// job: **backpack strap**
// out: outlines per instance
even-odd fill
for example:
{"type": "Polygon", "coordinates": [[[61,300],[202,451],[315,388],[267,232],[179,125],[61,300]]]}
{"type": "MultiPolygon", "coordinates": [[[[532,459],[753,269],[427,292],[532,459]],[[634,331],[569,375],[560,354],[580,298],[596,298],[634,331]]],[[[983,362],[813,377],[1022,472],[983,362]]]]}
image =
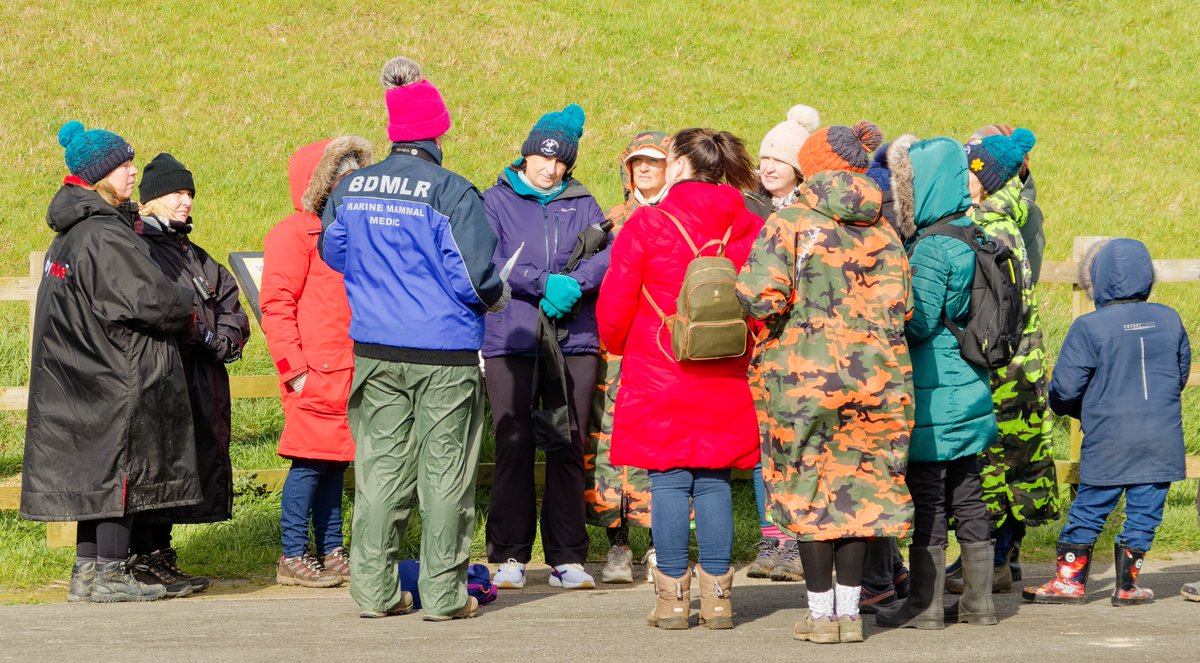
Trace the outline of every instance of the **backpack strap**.
{"type": "Polygon", "coordinates": [[[659,209],[659,211],[669,218],[673,223],[685,240],[695,256],[699,255],[700,251],[685,229],[680,221],[673,215],[665,210],[659,209]]]}
{"type": "MultiPolygon", "coordinates": [[[[959,212],[942,218],[931,225],[922,238],[937,235],[952,237],[966,244],[971,248],[977,259],[980,247],[987,239],[981,228],[973,222],[970,226],[953,226],[952,221],[965,217],[965,213],[959,212]]],[[[941,321],[962,348],[965,334],[963,329],[950,319],[943,308],[941,321]]]]}

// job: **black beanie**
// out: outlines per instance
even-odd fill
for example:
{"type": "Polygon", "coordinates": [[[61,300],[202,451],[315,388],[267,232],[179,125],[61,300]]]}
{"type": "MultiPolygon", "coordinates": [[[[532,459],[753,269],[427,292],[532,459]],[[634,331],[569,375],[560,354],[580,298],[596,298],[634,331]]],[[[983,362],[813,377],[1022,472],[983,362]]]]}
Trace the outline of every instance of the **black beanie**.
{"type": "Polygon", "coordinates": [[[176,191],[186,190],[195,195],[195,188],[192,173],[169,153],[160,153],[144,167],[141,181],[139,185],[139,199],[142,204],[176,191]]]}

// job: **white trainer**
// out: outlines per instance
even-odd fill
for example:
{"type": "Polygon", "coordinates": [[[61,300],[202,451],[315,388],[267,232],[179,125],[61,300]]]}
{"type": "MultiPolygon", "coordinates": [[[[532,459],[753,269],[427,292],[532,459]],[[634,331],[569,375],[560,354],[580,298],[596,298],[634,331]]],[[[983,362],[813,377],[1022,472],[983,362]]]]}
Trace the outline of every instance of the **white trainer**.
{"type": "Polygon", "coordinates": [[[492,581],[495,587],[505,589],[519,589],[525,587],[525,564],[517,562],[514,558],[509,558],[506,562],[500,563],[492,581]]]}
{"type": "Polygon", "coordinates": [[[549,579],[549,584],[554,587],[561,587],[567,589],[590,589],[595,587],[594,578],[587,573],[581,564],[573,563],[559,565],[554,567],[549,579]]]}
{"type": "Polygon", "coordinates": [[[633,583],[632,553],[628,545],[615,545],[610,548],[607,557],[607,563],[602,572],[602,582],[615,584],[633,583]]]}

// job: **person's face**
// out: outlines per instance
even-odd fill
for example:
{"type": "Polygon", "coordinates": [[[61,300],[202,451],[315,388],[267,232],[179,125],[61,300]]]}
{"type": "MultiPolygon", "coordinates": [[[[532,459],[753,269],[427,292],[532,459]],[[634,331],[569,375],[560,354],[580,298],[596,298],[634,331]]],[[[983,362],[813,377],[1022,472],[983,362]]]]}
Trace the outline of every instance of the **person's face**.
{"type": "Polygon", "coordinates": [[[969,191],[972,202],[977,204],[987,197],[987,195],[982,184],[975,173],[968,171],[969,177],[969,191]]]}
{"type": "Polygon", "coordinates": [[[133,191],[138,171],[130,159],[119,166],[107,175],[104,179],[112,188],[121,200],[129,200],[133,191]]]}
{"type": "Polygon", "coordinates": [[[192,209],[193,203],[193,197],[190,191],[186,190],[180,190],[162,196],[166,209],[170,210],[171,217],[169,220],[182,222],[187,220],[192,209]]]}
{"type": "Polygon", "coordinates": [[[761,157],[760,162],[759,177],[763,186],[772,196],[781,197],[786,195],[795,189],[799,182],[795,169],[791,166],[778,160],[768,157],[761,157]]]}
{"type": "Polygon", "coordinates": [[[666,181],[666,158],[653,158],[643,155],[638,155],[629,160],[629,166],[634,186],[639,190],[644,197],[651,198],[658,194],[665,185],[666,181]]]}
{"type": "Polygon", "coordinates": [[[548,189],[560,184],[567,170],[567,163],[555,158],[549,158],[534,154],[526,157],[525,175],[537,188],[548,189]]]}

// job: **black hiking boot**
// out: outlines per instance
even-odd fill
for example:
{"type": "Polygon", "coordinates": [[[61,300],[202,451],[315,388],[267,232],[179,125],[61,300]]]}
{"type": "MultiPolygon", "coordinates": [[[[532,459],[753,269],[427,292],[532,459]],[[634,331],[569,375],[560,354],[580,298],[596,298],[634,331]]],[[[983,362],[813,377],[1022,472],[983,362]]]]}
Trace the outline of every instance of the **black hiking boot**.
{"type": "Polygon", "coordinates": [[[176,578],[158,565],[153,554],[147,556],[139,555],[132,555],[128,561],[128,565],[134,577],[139,581],[148,585],[162,585],[166,591],[164,598],[179,598],[190,595],[193,591],[191,586],[188,582],[176,578]]]}
{"type": "Polygon", "coordinates": [[[153,601],[166,597],[166,588],[160,584],[146,584],[136,579],[131,573],[126,561],[114,561],[96,564],[96,576],[91,597],[91,601],[100,603],[153,601]]]}
{"type": "Polygon", "coordinates": [[[150,556],[161,571],[170,575],[176,580],[187,582],[191,587],[193,593],[202,592],[211,586],[211,579],[205,576],[192,576],[182,571],[177,565],[177,551],[170,547],[163,550],[156,551],[150,556]]]}
{"type": "Polygon", "coordinates": [[[72,569],[67,601],[73,603],[90,602],[96,575],[96,564],[95,559],[83,562],[76,562],[72,569]]]}

